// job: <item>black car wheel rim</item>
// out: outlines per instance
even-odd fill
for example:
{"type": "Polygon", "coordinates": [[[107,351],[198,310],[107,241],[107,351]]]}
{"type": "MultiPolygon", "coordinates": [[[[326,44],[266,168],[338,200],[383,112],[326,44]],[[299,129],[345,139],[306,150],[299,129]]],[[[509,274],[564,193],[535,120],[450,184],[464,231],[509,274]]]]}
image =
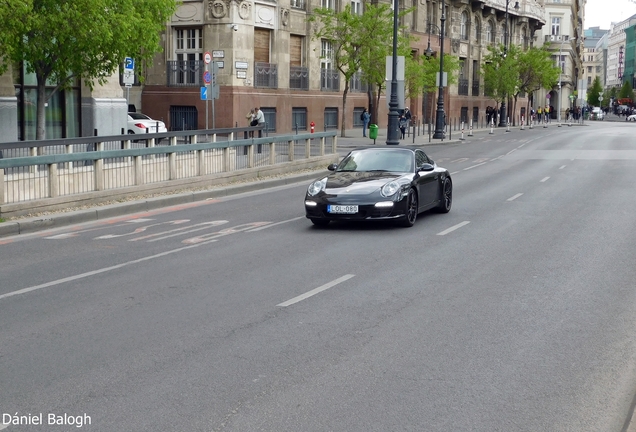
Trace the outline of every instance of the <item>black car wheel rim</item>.
{"type": "Polygon", "coordinates": [[[412,223],[414,222],[417,216],[417,201],[415,193],[412,189],[409,193],[408,202],[408,212],[407,216],[409,221],[412,223]]]}
{"type": "Polygon", "coordinates": [[[446,210],[450,208],[452,203],[452,185],[450,180],[446,179],[445,183],[444,184],[444,198],[446,210]]]}

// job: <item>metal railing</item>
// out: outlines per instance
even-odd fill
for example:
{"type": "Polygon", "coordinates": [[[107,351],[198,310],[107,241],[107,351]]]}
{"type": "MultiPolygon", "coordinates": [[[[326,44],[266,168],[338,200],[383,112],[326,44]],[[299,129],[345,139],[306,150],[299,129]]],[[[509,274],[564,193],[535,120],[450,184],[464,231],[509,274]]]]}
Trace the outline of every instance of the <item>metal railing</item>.
{"type": "Polygon", "coordinates": [[[458,95],[468,95],[468,87],[469,89],[468,83],[468,79],[464,79],[460,78],[458,81],[458,95]]]}
{"type": "Polygon", "coordinates": [[[278,83],[277,64],[265,63],[259,62],[255,62],[255,87],[266,88],[278,88],[278,83]]]}
{"type": "Polygon", "coordinates": [[[309,71],[307,67],[295,66],[290,66],[290,75],[289,88],[297,90],[309,90],[309,71]]]}
{"type": "Polygon", "coordinates": [[[67,196],[70,203],[74,194],[97,194],[103,191],[119,190],[123,195],[137,193],[140,187],[161,183],[162,188],[171,181],[186,179],[205,181],[200,177],[218,174],[225,174],[246,169],[266,167],[310,157],[337,155],[336,131],[242,139],[243,133],[257,131],[259,127],[189,131],[147,134],[143,142],[133,142],[130,135],[123,135],[9,143],[0,144],[0,148],[5,157],[0,160],[0,204],[4,204],[2,214],[6,213],[7,204],[13,204],[52,199],[67,196]],[[303,152],[289,150],[300,145],[304,146],[303,152]],[[156,145],[159,140],[166,145],[156,145]]]}
{"type": "Polygon", "coordinates": [[[326,91],[340,91],[340,75],[338,69],[321,69],[321,90],[326,91]]]}
{"type": "Polygon", "coordinates": [[[480,90],[479,82],[473,82],[472,87],[472,96],[479,96],[480,90]]]}
{"type": "Polygon", "coordinates": [[[194,60],[186,60],[182,61],[166,61],[167,73],[167,87],[198,87],[203,86],[203,72],[205,69],[205,65],[204,61],[194,60]]]}

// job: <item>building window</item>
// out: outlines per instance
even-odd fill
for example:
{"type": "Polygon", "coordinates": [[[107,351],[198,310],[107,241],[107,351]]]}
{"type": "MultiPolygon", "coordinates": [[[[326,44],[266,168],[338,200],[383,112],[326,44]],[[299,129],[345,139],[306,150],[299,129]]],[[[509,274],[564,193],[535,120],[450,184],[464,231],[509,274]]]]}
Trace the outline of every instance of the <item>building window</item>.
{"type": "Polygon", "coordinates": [[[468,13],[464,10],[461,15],[460,30],[460,36],[462,40],[468,40],[468,13]]]}
{"type": "Polygon", "coordinates": [[[324,124],[325,130],[332,129],[338,129],[338,108],[330,108],[328,107],[324,109],[324,124]]]}
{"type": "Polygon", "coordinates": [[[357,15],[362,15],[362,4],[361,0],[351,0],[351,13],[357,15]]]}
{"type": "Polygon", "coordinates": [[[487,42],[491,44],[495,42],[494,27],[493,23],[489,20],[486,25],[486,38],[487,42]]]}
{"type": "Polygon", "coordinates": [[[334,0],[321,0],[321,7],[327,9],[334,9],[334,0]]]}
{"type": "Polygon", "coordinates": [[[171,74],[170,78],[173,78],[174,84],[189,84],[196,85],[200,84],[200,79],[203,56],[202,39],[202,30],[199,28],[175,28],[173,33],[175,42],[175,50],[174,55],[177,62],[170,64],[171,68],[171,74]]]}
{"type": "Polygon", "coordinates": [[[560,26],[561,18],[559,17],[552,17],[551,22],[551,35],[557,36],[561,34],[560,31],[560,26]]]}
{"type": "Polygon", "coordinates": [[[307,130],[307,108],[292,108],[292,128],[296,131],[300,130],[305,131],[307,130]]]}
{"type": "Polygon", "coordinates": [[[592,84],[592,77],[587,77],[587,84],[589,88],[592,84]]]}
{"type": "Polygon", "coordinates": [[[481,24],[479,20],[475,20],[474,27],[474,36],[477,44],[481,44],[481,24]]]}
{"type": "Polygon", "coordinates": [[[588,66],[587,69],[587,71],[590,75],[593,71],[593,67],[592,66],[588,66]]]}

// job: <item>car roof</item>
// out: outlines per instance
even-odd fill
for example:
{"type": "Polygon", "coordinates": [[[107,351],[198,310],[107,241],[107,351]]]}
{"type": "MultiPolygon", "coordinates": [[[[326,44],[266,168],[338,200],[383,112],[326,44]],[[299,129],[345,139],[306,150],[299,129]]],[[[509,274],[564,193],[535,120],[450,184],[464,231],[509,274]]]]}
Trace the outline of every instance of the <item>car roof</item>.
{"type": "Polygon", "coordinates": [[[381,151],[379,152],[389,151],[393,152],[398,151],[408,151],[413,152],[418,148],[414,147],[406,147],[402,146],[398,147],[384,147],[372,146],[368,146],[366,147],[359,147],[351,150],[352,152],[355,151],[381,151]]]}

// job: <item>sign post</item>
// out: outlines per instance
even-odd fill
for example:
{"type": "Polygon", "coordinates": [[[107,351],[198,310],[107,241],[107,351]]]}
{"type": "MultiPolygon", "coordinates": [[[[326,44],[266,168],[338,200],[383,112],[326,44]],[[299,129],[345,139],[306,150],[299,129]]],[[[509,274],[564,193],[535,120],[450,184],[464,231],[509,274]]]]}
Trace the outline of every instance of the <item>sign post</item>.
{"type": "Polygon", "coordinates": [[[126,57],[124,63],[123,82],[126,88],[126,92],[127,110],[129,110],[128,105],[129,107],[129,98],[130,88],[134,83],[134,73],[135,63],[134,59],[130,57],[126,57]]]}
{"type": "Polygon", "coordinates": [[[205,51],[204,56],[205,70],[203,75],[203,79],[205,87],[202,88],[202,99],[203,97],[203,88],[206,88],[205,93],[206,97],[205,100],[206,116],[205,114],[206,120],[206,130],[209,129],[209,122],[208,103],[210,91],[209,87],[211,82],[211,78],[209,70],[209,65],[211,61],[212,57],[210,52],[205,51]]]}

